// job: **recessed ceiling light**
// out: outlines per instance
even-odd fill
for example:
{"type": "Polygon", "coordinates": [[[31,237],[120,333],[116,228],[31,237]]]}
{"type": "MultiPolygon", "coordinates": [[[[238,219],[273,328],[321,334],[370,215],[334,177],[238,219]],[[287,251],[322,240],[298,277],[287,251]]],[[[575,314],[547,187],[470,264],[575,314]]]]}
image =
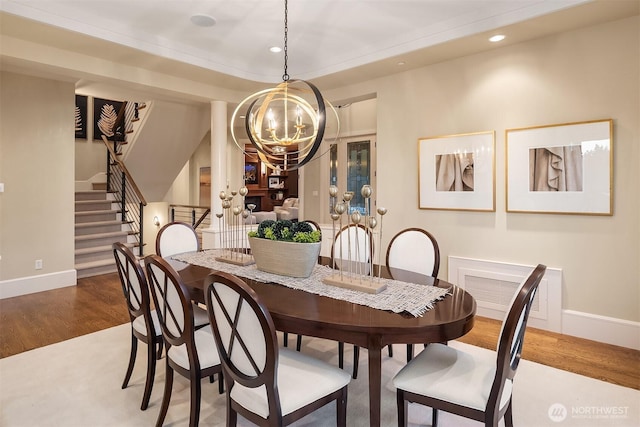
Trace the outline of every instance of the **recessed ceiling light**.
{"type": "Polygon", "coordinates": [[[499,35],[495,35],[489,38],[489,41],[492,42],[498,42],[504,40],[506,36],[501,34],[499,35]]]}
{"type": "Polygon", "coordinates": [[[403,61],[399,61],[397,64],[397,66],[404,66],[406,63],[403,61]]]}
{"type": "Polygon", "coordinates": [[[196,15],[191,16],[190,20],[194,25],[202,27],[211,27],[215,25],[216,24],[216,20],[212,17],[207,15],[200,14],[196,14],[196,15]]]}
{"type": "Polygon", "coordinates": [[[270,52],[274,53],[278,53],[282,51],[282,49],[278,46],[274,46],[269,48],[270,52]]]}

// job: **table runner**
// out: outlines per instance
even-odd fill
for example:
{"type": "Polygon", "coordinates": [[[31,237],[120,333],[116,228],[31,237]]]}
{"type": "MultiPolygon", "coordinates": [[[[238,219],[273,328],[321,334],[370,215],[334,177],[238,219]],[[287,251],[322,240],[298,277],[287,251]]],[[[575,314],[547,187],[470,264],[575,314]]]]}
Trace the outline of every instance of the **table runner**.
{"type": "Polygon", "coordinates": [[[287,287],[367,306],[378,309],[391,311],[396,313],[407,312],[415,317],[419,317],[432,308],[436,302],[442,299],[449,293],[450,289],[404,282],[384,278],[378,279],[387,285],[386,289],[377,294],[372,294],[343,288],[322,283],[322,279],[337,272],[328,266],[316,265],[310,277],[306,278],[296,278],[283,276],[265,272],[258,270],[255,264],[247,266],[242,266],[216,261],[214,257],[222,255],[222,250],[214,249],[202,251],[180,254],[170,257],[175,260],[233,274],[242,277],[267,283],[273,282],[287,287]]]}

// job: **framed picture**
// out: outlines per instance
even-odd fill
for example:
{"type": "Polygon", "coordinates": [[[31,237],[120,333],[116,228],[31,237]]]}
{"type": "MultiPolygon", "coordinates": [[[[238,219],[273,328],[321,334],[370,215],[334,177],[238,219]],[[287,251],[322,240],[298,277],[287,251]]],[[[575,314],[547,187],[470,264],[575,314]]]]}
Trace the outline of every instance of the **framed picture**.
{"type": "Polygon", "coordinates": [[[524,212],[569,214],[612,215],[612,202],[613,120],[590,121],[513,129],[507,129],[505,133],[507,166],[506,177],[507,212],[524,212]]]}
{"type": "Polygon", "coordinates": [[[269,177],[268,180],[268,188],[273,189],[281,188],[280,187],[280,178],[278,177],[269,177]]]}
{"type": "Polygon", "coordinates": [[[87,101],[88,97],[83,95],[75,95],[75,112],[74,117],[75,139],[87,139],[87,101]]]}
{"type": "Polygon", "coordinates": [[[244,180],[245,184],[258,184],[258,164],[253,162],[246,162],[244,169],[244,180]]]}
{"type": "Polygon", "coordinates": [[[422,138],[418,140],[419,180],[419,209],[436,209],[482,211],[495,211],[495,131],[490,131],[473,133],[422,138]]]}
{"type": "Polygon", "coordinates": [[[113,127],[116,122],[119,110],[122,106],[123,102],[109,100],[98,98],[94,98],[94,103],[93,128],[94,126],[93,136],[94,140],[101,140],[103,134],[111,141],[118,141],[120,142],[125,140],[124,122],[113,131],[113,127]]]}

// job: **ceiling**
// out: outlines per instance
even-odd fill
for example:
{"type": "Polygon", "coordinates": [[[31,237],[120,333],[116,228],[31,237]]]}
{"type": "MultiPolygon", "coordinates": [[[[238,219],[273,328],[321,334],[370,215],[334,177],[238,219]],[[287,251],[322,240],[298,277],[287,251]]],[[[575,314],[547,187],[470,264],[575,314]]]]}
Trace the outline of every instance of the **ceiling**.
{"type": "MultiPolygon", "coordinates": [[[[288,73],[290,77],[312,81],[321,88],[333,88],[507,45],[585,26],[639,14],[640,2],[635,0],[293,0],[288,5],[288,73]],[[507,37],[502,43],[491,43],[486,39],[496,33],[504,33],[507,37]]],[[[282,81],[284,53],[270,53],[269,47],[284,45],[284,0],[0,0],[2,34],[139,67],[148,68],[171,75],[188,75],[192,80],[223,84],[232,89],[249,89],[260,83],[282,81]],[[190,19],[196,13],[215,18],[215,26],[198,27],[190,19]]]]}

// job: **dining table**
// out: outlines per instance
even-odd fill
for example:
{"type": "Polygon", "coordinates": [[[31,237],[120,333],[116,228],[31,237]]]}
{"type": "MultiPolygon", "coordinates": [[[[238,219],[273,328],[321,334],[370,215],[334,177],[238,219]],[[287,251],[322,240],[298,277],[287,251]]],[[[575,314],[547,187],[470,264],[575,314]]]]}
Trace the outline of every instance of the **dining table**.
{"type": "MultiPolygon", "coordinates": [[[[339,299],[332,298],[266,281],[242,277],[256,293],[269,312],[278,331],[349,343],[368,349],[369,417],[370,426],[380,427],[381,413],[382,349],[390,344],[424,344],[449,341],[461,337],[472,329],[476,310],[476,302],[468,292],[444,280],[427,276],[417,276],[415,282],[425,285],[448,289],[446,295],[421,314],[397,313],[339,299]]],[[[172,262],[194,302],[204,303],[204,280],[215,268],[187,262],[172,262]]]]}

